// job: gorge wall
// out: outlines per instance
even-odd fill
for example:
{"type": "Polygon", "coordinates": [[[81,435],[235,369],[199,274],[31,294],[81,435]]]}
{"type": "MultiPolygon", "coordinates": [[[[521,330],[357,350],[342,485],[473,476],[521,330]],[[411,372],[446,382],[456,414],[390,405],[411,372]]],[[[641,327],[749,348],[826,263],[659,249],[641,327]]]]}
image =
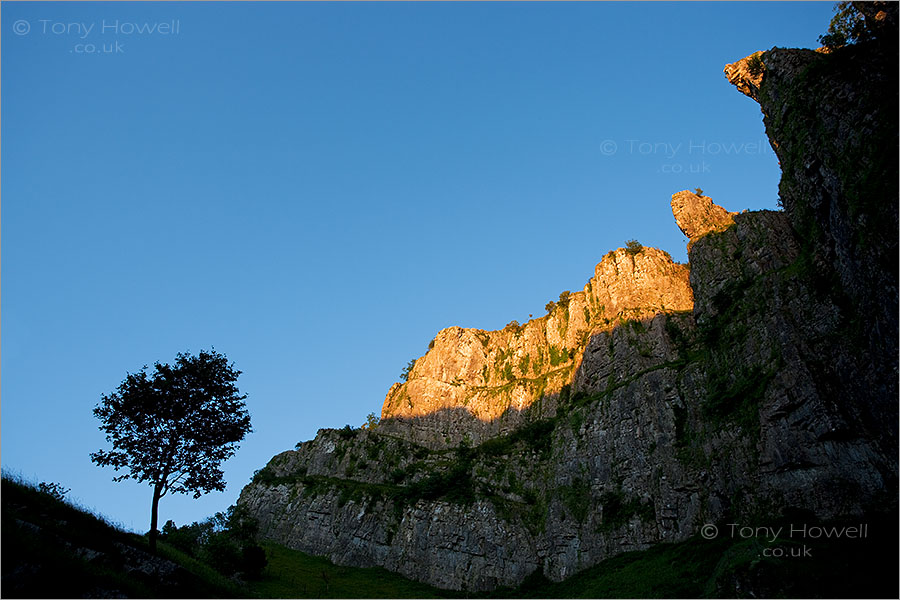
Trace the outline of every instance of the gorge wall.
{"type": "Polygon", "coordinates": [[[825,520],[897,507],[897,210],[896,169],[882,160],[885,130],[894,136],[889,151],[896,152],[896,97],[886,99],[871,77],[896,72],[896,55],[888,61],[878,48],[859,45],[830,53],[774,49],[727,66],[728,80],[761,104],[768,135],[784,169],[781,190],[784,211],[730,212],[687,190],[671,197],[676,223],[690,238],[688,268],[653,248],[618,249],[605,256],[582,291],[563,296],[546,316],[492,332],[454,327],[439,332],[427,354],[415,362],[407,381],[393,385],[383,404],[381,424],[373,429],[321,430],[315,439],[274,457],[242,492],[239,502],[259,519],[262,536],[345,565],[383,567],[443,588],[481,590],[516,584],[538,569],[555,581],[621,552],[691,538],[703,524],[797,511],[825,520]]]}
{"type": "Polygon", "coordinates": [[[415,362],[406,382],[395,384],[388,393],[382,409],[380,431],[404,437],[433,449],[452,447],[465,440],[471,444],[510,431],[532,420],[554,415],[560,391],[572,382],[572,374],[579,368],[591,335],[610,330],[623,323],[651,318],[659,313],[691,311],[693,301],[686,265],[674,263],[668,253],[654,248],[636,248],[610,251],[595,268],[595,273],[582,290],[574,293],[564,292],[545,317],[531,320],[523,325],[512,323],[500,331],[487,331],[454,327],[439,331],[426,355],[415,362]]]}

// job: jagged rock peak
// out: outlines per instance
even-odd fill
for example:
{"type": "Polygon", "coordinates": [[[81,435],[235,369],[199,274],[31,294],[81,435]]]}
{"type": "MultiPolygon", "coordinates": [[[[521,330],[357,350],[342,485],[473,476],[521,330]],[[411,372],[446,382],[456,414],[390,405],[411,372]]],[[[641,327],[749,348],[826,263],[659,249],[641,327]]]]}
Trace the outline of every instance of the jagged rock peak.
{"type": "Polygon", "coordinates": [[[684,190],[672,195],[671,206],[676,222],[683,233],[690,239],[689,246],[701,237],[710,233],[722,231],[734,224],[734,217],[737,213],[728,211],[712,202],[711,197],[684,190]]]}

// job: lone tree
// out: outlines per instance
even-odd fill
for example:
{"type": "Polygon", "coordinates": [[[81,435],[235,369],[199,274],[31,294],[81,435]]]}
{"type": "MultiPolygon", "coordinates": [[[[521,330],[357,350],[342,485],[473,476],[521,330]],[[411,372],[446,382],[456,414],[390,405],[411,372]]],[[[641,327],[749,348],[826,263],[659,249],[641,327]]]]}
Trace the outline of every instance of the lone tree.
{"type": "Polygon", "coordinates": [[[91,454],[91,460],[99,466],[111,466],[117,471],[126,467],[129,473],[114,477],[114,482],[129,479],[149,482],[153,489],[149,542],[152,552],[156,551],[159,500],[169,492],[193,493],[195,499],[213,490],[224,491],[225,485],[220,464],[235,453],[240,441],[251,431],[250,417],[235,382],[240,374],[223,355],[212,350],[195,356],[183,352],[177,355],[174,365],[156,363],[151,374],[143,367],[140,372],[128,375],[114,392],[104,396],[92,412],[103,423],[100,427],[113,447],[111,451],[102,450],[91,454]]]}

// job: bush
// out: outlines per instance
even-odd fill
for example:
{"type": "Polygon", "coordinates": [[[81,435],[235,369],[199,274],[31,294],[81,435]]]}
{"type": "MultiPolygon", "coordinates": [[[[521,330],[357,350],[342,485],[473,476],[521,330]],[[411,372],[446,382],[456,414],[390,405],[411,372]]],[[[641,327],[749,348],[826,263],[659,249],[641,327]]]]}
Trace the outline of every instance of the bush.
{"type": "Polygon", "coordinates": [[[268,563],[265,551],[261,546],[254,544],[242,547],[242,558],[240,568],[249,579],[260,579],[263,571],[268,563]]]}
{"type": "Polygon", "coordinates": [[[338,430],[338,434],[341,439],[347,440],[355,438],[358,431],[350,426],[348,423],[344,427],[338,430]]]}
{"type": "Polygon", "coordinates": [[[458,504],[470,504],[475,498],[475,492],[471,476],[472,463],[474,456],[473,452],[467,445],[463,444],[456,449],[456,457],[452,464],[446,470],[432,473],[423,479],[407,487],[402,494],[402,499],[408,502],[414,502],[420,499],[431,500],[441,499],[458,504]]]}
{"type": "Polygon", "coordinates": [[[277,478],[274,472],[266,466],[262,468],[255,471],[251,479],[252,484],[253,483],[272,484],[277,478]]]}
{"type": "Polygon", "coordinates": [[[529,369],[530,359],[530,355],[526,354],[520,358],[518,365],[520,371],[523,377],[527,375],[529,369]]]}
{"type": "Polygon", "coordinates": [[[223,574],[229,576],[235,574],[240,570],[241,562],[241,549],[237,542],[223,532],[211,535],[209,540],[202,546],[200,556],[202,560],[223,574]]]}
{"type": "Polygon", "coordinates": [[[256,519],[251,517],[244,506],[231,506],[224,512],[220,512],[202,521],[179,527],[171,520],[167,521],[161,532],[161,539],[170,545],[206,563],[223,575],[230,576],[240,572],[251,578],[256,578],[260,576],[267,563],[264,549],[255,542],[259,527],[256,519]]]}
{"type": "Polygon", "coordinates": [[[555,310],[557,304],[553,301],[549,301],[545,306],[545,309],[549,315],[551,313],[555,310]]]}
{"type": "Polygon", "coordinates": [[[415,359],[412,359],[404,368],[400,375],[401,380],[405,382],[408,381],[409,376],[415,365],[416,361],[415,359]]]}
{"type": "Polygon", "coordinates": [[[556,346],[551,344],[549,347],[550,366],[556,366],[563,363],[567,361],[569,356],[568,350],[565,348],[561,348],[561,349],[556,346]]]}
{"type": "Polygon", "coordinates": [[[582,523],[586,520],[590,512],[591,504],[591,491],[590,484],[579,478],[575,478],[571,485],[565,486],[560,486],[558,491],[561,500],[566,507],[577,522],[582,523]]]}
{"type": "Polygon", "coordinates": [[[543,419],[528,424],[506,435],[493,438],[485,441],[479,446],[478,451],[487,456],[500,456],[512,453],[516,444],[523,441],[528,448],[545,456],[549,455],[552,444],[552,434],[556,425],[555,421],[551,419],[543,419]]]}
{"type": "Polygon", "coordinates": [[[380,417],[373,412],[372,412],[367,415],[365,425],[362,427],[370,430],[374,430],[380,422],[380,417]]]}
{"type": "Polygon", "coordinates": [[[636,240],[633,239],[626,242],[626,251],[629,255],[633,256],[643,251],[643,245],[636,240]]]}
{"type": "MultiPolygon", "coordinates": [[[[753,54],[748,61],[748,70],[749,74],[753,77],[757,77],[763,73],[765,69],[764,64],[761,59],[761,54],[753,54]]],[[[703,195],[698,193],[697,195],[703,195]]]]}
{"type": "Polygon", "coordinates": [[[605,492],[600,496],[600,503],[602,507],[602,520],[600,531],[607,531],[625,524],[634,517],[638,517],[642,521],[648,522],[655,519],[655,508],[652,503],[643,503],[637,498],[632,497],[627,499],[621,489],[605,492]]]}
{"type": "Polygon", "coordinates": [[[160,539],[182,551],[192,556],[196,556],[199,549],[209,535],[212,525],[209,520],[202,522],[196,522],[190,525],[183,526],[179,528],[172,520],[168,520],[162,529],[160,539]]]}
{"type": "Polygon", "coordinates": [[[67,493],[72,490],[65,488],[61,484],[50,482],[40,482],[38,485],[38,490],[49,495],[59,501],[64,501],[67,493]]]}

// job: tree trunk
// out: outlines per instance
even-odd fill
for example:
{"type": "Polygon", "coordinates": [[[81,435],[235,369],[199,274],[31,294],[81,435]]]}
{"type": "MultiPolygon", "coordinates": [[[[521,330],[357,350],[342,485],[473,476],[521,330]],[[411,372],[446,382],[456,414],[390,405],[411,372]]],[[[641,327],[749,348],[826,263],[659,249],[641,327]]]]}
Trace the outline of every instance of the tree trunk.
{"type": "Polygon", "coordinates": [[[153,554],[156,554],[157,548],[156,544],[158,532],[157,530],[158,520],[158,504],[161,497],[162,486],[161,482],[154,485],[151,518],[151,526],[149,534],[149,541],[150,549],[153,554]]]}

